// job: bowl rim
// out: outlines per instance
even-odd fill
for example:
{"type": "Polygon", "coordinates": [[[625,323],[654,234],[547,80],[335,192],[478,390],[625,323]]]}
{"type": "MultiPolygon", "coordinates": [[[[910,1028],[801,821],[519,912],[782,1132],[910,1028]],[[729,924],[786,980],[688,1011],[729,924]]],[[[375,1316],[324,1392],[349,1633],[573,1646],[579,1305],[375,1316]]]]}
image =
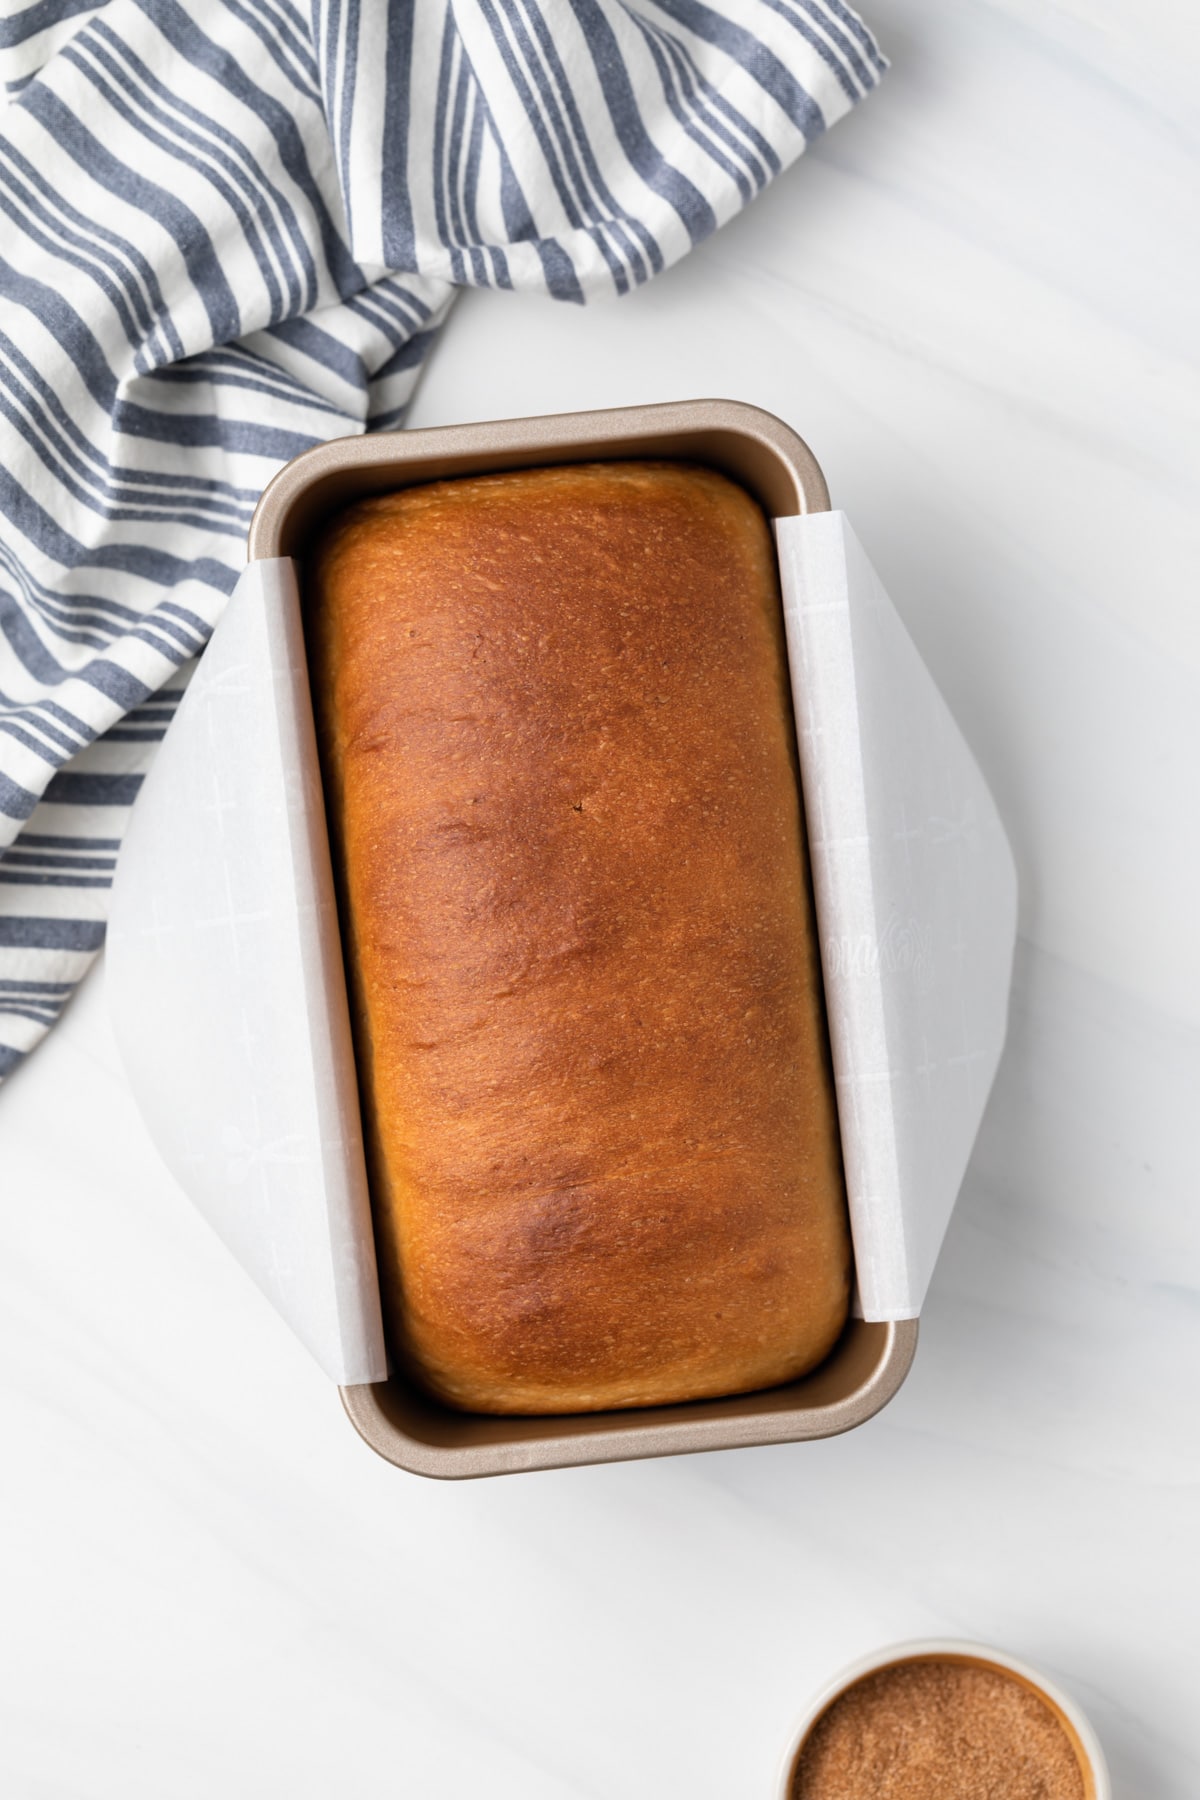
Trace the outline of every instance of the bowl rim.
{"type": "Polygon", "coordinates": [[[952,1658],[989,1664],[1019,1677],[1038,1693],[1056,1710],[1080,1759],[1081,1770],[1092,1785],[1084,1800],[1113,1800],[1107,1761],[1094,1728],[1079,1704],[1038,1667],[995,1646],[974,1640],[950,1638],[922,1638],[893,1642],[865,1654],[839,1669],[812,1697],[793,1728],[779,1762],[772,1792],[773,1800],[790,1800],[791,1784],[798,1755],[814,1725],[832,1703],[864,1676],[893,1665],[912,1660],[952,1658]]]}

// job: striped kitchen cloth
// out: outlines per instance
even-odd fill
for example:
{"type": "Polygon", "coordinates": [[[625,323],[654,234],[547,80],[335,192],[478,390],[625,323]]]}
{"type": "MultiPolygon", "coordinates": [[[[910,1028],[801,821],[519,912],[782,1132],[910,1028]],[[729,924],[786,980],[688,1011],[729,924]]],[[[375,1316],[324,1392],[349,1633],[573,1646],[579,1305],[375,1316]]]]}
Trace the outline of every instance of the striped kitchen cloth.
{"type": "Polygon", "coordinates": [[[671,263],[737,211],[878,81],[885,65],[870,32],[838,0],[236,0],[15,0],[0,9],[0,208],[0,1077],[47,1031],[101,947],[112,868],[143,773],[243,563],[245,533],[258,493],[281,463],[320,439],[401,425],[417,376],[459,286],[497,286],[577,301],[626,291],[671,263]]]}

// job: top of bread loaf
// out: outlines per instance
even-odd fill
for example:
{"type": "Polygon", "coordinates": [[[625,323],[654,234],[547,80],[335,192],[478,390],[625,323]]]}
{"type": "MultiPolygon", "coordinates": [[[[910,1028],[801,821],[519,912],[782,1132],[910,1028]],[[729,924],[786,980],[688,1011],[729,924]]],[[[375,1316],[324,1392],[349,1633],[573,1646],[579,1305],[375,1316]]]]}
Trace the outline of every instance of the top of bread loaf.
{"type": "Polygon", "coordinates": [[[828,1351],[845,1317],[849,1245],[809,896],[777,583],[767,521],[745,491],[713,471],[683,464],[613,462],[449,480],[360,502],[332,523],[309,566],[310,636],[326,778],[340,869],[381,1261],[394,1342],[437,1394],[477,1410],[562,1412],[741,1391],[791,1378],[828,1351]]]}

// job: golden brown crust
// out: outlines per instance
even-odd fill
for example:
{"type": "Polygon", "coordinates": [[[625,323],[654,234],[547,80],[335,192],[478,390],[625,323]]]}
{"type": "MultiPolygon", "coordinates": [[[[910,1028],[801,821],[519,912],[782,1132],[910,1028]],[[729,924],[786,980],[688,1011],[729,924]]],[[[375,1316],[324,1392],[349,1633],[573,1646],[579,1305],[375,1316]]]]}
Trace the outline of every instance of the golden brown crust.
{"type": "Polygon", "coordinates": [[[790,1380],[826,1355],[846,1318],[850,1250],[809,895],[774,561],[764,515],[742,490],[716,473],[682,464],[613,462],[448,481],[364,501],[336,519],[309,564],[309,632],[325,774],[341,881],[384,1289],[392,1341],[432,1391],[459,1407],[488,1412],[551,1413],[652,1404],[749,1390],[790,1380]]]}

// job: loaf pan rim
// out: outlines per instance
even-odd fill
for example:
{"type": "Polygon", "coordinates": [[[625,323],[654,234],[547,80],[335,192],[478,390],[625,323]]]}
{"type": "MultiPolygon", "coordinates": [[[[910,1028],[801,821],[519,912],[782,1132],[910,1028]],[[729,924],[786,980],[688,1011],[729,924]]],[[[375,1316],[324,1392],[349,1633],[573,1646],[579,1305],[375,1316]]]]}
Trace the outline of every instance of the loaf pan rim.
{"type": "MultiPolygon", "coordinates": [[[[895,1396],[913,1364],[919,1333],[918,1319],[875,1322],[888,1336],[887,1346],[867,1381],[840,1400],[823,1405],[705,1420],[684,1416],[670,1422],[658,1422],[662,1412],[675,1411],[685,1415],[705,1401],[654,1409],[655,1420],[638,1422],[638,1409],[602,1415],[629,1421],[609,1427],[490,1445],[431,1446],[405,1432],[386,1416],[376,1391],[389,1383],[356,1384],[338,1388],[344,1410],[361,1439],[385,1461],[411,1474],[443,1480],[462,1480],[815,1440],[841,1435],[875,1417],[895,1396]]],[[[745,1402],[748,1408],[777,1389],[728,1398],[745,1402]]],[[[587,1414],[561,1417],[596,1418],[587,1414]]]]}
{"type": "Polygon", "coordinates": [[[751,440],[786,468],[795,495],[791,510],[770,509],[773,517],[793,516],[830,510],[830,499],[823,472],[808,445],[789,425],[764,409],[737,400],[695,400],[451,425],[337,438],[308,448],[279,470],[258,500],[247,537],[249,561],[291,554],[288,529],[306,491],[331,475],[499,455],[505,467],[535,466],[541,457],[572,452],[565,460],[585,460],[577,453],[595,447],[598,460],[623,454],[619,446],[637,440],[680,435],[725,433],[751,440]]]}

